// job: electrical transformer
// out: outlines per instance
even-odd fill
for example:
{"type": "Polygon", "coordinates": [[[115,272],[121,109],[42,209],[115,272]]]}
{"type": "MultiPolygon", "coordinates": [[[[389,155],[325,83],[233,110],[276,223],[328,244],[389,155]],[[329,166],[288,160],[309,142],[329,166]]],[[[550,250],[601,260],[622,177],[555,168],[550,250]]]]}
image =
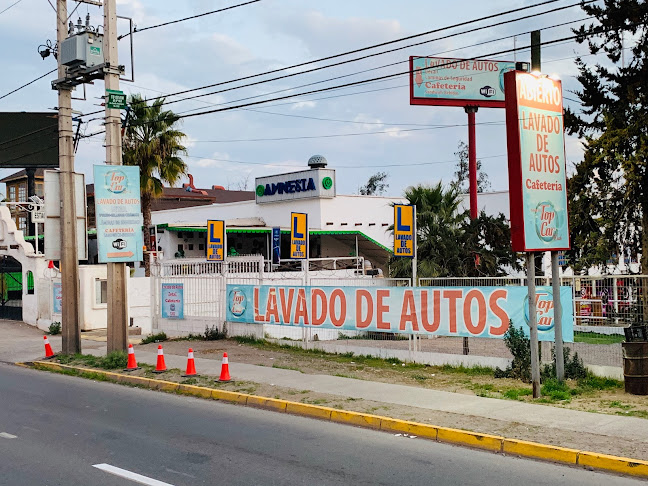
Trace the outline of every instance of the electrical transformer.
{"type": "Polygon", "coordinates": [[[103,40],[103,35],[90,31],[86,31],[75,35],[71,36],[62,41],[60,47],[60,54],[61,63],[69,67],[83,67],[90,68],[104,63],[103,40]]]}

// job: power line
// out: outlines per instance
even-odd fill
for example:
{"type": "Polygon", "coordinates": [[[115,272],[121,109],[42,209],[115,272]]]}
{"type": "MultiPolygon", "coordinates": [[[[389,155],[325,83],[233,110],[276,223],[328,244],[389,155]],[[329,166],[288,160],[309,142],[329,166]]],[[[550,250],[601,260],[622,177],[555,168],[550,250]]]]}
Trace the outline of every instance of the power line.
{"type": "Polygon", "coordinates": [[[51,74],[56,71],[57,71],[58,67],[44,74],[25,84],[1,96],[0,95],[0,100],[24,88],[45,77],[51,74]]]}
{"type": "Polygon", "coordinates": [[[23,0],[17,0],[17,1],[4,9],[5,10],[0,11],[0,14],[2,14],[10,9],[22,1],[23,0]]]}
{"type": "MultiPolygon", "coordinates": [[[[175,20],[151,26],[146,27],[139,29],[135,28],[133,33],[136,33],[169,25],[185,21],[214,14],[255,3],[262,1],[260,0],[251,0],[246,2],[207,12],[175,20]]],[[[130,35],[130,33],[118,36],[118,40],[119,40],[130,35]]]]}

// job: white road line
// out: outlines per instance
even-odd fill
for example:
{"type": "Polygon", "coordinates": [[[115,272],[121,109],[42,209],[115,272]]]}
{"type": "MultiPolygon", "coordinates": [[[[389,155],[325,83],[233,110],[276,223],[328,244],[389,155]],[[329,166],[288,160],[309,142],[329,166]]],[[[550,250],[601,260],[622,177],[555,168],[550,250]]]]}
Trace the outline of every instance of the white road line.
{"type": "Polygon", "coordinates": [[[17,438],[17,436],[4,432],[0,432],[0,437],[2,438],[9,439],[13,439],[17,438]]]}
{"type": "Polygon", "coordinates": [[[92,466],[94,467],[114,475],[131,480],[131,481],[151,486],[174,486],[169,483],[164,482],[147,477],[130,471],[113,466],[108,464],[102,463],[104,464],[96,464],[92,466]]]}

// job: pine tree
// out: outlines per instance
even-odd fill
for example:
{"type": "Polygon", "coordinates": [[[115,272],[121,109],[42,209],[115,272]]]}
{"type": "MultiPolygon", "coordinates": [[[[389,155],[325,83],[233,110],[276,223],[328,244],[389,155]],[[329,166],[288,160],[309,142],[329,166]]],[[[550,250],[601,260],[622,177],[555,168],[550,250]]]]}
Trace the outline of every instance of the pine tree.
{"type": "Polygon", "coordinates": [[[582,89],[576,93],[584,109],[580,115],[566,109],[565,124],[569,134],[577,134],[585,140],[585,154],[568,183],[570,206],[570,221],[573,249],[568,256],[577,269],[604,263],[622,249],[633,254],[641,253],[641,271],[648,272],[648,229],[648,174],[646,165],[648,152],[648,67],[646,63],[648,52],[648,2],[639,0],[606,0],[602,3],[582,5],[582,9],[597,21],[576,30],[577,42],[588,45],[590,53],[599,55],[600,62],[588,66],[580,57],[577,62],[582,89]]]}

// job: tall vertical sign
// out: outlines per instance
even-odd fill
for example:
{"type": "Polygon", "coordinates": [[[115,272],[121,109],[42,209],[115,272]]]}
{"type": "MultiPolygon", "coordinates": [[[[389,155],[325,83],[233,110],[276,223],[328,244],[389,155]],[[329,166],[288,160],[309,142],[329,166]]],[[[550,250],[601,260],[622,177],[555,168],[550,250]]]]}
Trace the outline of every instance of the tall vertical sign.
{"type": "Polygon", "coordinates": [[[308,258],[308,215],[305,213],[298,213],[292,212],[291,215],[290,251],[290,258],[295,259],[304,260],[308,258]]]}
{"type": "Polygon", "coordinates": [[[95,204],[96,224],[98,247],[98,258],[100,263],[130,262],[143,261],[143,245],[142,218],[140,198],[140,181],[139,166],[124,166],[94,165],[95,204]]]}
{"type": "Polygon", "coordinates": [[[272,265],[279,265],[281,257],[281,231],[280,227],[272,227],[272,265]]]}
{"type": "Polygon", "coordinates": [[[207,261],[224,261],[226,248],[226,233],[225,222],[221,220],[209,220],[207,223],[207,240],[206,244],[207,252],[207,261]]]}
{"type": "Polygon", "coordinates": [[[415,258],[415,205],[394,205],[394,257],[402,257],[415,258]]]}
{"type": "Polygon", "coordinates": [[[505,73],[507,142],[508,146],[509,186],[512,248],[518,252],[566,250],[570,248],[566,186],[562,88],[561,81],[520,71],[505,73]]]}

